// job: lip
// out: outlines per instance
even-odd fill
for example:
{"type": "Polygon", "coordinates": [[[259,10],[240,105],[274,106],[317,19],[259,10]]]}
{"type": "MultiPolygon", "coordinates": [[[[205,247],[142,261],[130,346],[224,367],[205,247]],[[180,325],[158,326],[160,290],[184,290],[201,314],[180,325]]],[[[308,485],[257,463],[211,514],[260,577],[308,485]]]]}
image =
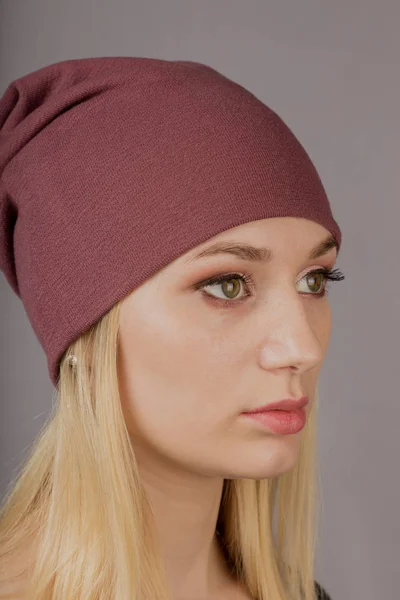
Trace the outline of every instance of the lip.
{"type": "Polygon", "coordinates": [[[267,412],[275,410],[279,410],[288,411],[296,410],[304,408],[309,402],[309,399],[306,395],[298,399],[287,398],[277,402],[269,403],[263,406],[254,409],[249,411],[244,411],[244,414],[254,414],[267,412]]]}

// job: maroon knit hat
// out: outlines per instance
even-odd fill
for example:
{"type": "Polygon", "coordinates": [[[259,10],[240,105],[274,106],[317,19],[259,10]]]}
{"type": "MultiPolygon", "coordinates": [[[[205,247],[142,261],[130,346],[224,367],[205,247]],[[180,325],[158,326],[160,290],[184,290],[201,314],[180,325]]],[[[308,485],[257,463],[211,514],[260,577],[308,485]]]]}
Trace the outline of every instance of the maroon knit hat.
{"type": "Polygon", "coordinates": [[[175,61],[130,57],[101,57],[69,60],[43,67],[12,82],[0,100],[0,267],[15,293],[20,297],[36,335],[47,356],[51,381],[58,387],[59,362],[68,345],[147,278],[190,249],[225,230],[247,222],[273,217],[304,217],[322,225],[335,236],[340,249],[342,237],[316,169],[298,140],[281,119],[250,92],[206,65],[189,61],[175,61]]]}

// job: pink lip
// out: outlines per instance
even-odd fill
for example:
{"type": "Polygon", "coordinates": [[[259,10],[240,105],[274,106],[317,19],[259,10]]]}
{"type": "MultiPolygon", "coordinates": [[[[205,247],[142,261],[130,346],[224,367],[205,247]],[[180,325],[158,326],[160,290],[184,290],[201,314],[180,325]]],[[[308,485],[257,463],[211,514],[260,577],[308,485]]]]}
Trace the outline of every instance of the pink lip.
{"type": "Polygon", "coordinates": [[[278,402],[270,403],[252,410],[248,411],[244,411],[245,414],[253,414],[267,412],[273,410],[282,410],[287,411],[300,409],[304,407],[309,403],[309,398],[306,396],[304,396],[298,400],[292,399],[284,399],[278,402]]]}
{"type": "Polygon", "coordinates": [[[244,413],[243,418],[256,422],[263,427],[280,435],[296,434],[304,428],[307,418],[306,413],[304,408],[294,410],[272,410],[261,412],[250,413],[248,414],[244,413]]]}

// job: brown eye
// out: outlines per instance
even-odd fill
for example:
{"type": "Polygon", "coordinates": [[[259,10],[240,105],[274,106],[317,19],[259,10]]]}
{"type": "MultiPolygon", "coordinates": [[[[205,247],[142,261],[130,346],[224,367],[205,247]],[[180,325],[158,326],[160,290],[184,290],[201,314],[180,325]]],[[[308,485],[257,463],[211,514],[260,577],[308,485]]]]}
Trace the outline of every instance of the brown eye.
{"type": "Polygon", "coordinates": [[[300,281],[306,281],[307,285],[307,289],[303,293],[321,298],[325,297],[328,293],[326,286],[329,281],[342,281],[345,277],[342,272],[336,269],[335,270],[323,268],[312,271],[305,275],[300,281]],[[310,289],[312,293],[309,293],[310,289]]]}
{"type": "MultiPolygon", "coordinates": [[[[223,299],[227,298],[231,300],[236,299],[241,290],[242,284],[242,279],[237,277],[233,277],[228,279],[223,279],[222,281],[218,282],[204,286],[204,288],[216,287],[220,286],[224,295],[223,299]]],[[[221,297],[217,295],[216,297],[221,297]]]]}
{"type": "Polygon", "coordinates": [[[310,290],[318,294],[326,279],[324,274],[320,273],[312,273],[307,276],[307,279],[310,290]]]}

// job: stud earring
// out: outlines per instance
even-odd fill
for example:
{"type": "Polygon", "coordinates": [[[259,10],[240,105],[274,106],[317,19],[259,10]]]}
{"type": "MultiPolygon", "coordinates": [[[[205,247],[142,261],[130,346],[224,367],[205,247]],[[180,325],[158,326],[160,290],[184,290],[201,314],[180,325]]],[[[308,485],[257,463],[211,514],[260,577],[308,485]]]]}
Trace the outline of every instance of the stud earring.
{"type": "Polygon", "coordinates": [[[75,368],[77,364],[77,358],[75,355],[71,354],[70,353],[67,357],[67,362],[70,367],[75,368]]]}

